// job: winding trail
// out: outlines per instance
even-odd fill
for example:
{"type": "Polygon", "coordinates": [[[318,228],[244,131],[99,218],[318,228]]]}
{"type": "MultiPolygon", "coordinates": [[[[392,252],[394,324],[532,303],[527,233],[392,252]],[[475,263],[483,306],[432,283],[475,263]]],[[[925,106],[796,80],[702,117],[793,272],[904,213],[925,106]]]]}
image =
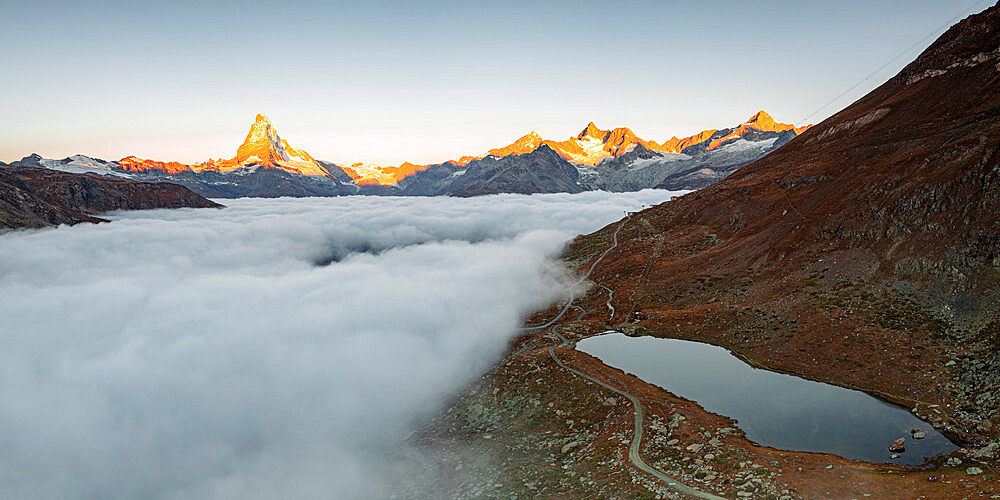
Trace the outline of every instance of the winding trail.
{"type": "MultiPolygon", "coordinates": [[[[603,259],[607,255],[618,246],[618,235],[625,224],[630,218],[628,215],[619,225],[613,235],[613,244],[602,253],[592,264],[586,273],[575,282],[568,287],[568,298],[566,303],[557,315],[545,324],[531,327],[518,328],[519,331],[530,331],[548,328],[561,318],[572,305],[574,300],[574,292],[575,288],[587,280],[597,266],[603,259]]],[[[609,299],[609,308],[610,306],[610,297],[609,299]]]]}
{"type": "MultiPolygon", "coordinates": [[[[576,375],[627,398],[632,402],[634,410],[633,435],[628,454],[629,461],[638,469],[666,483],[668,487],[679,493],[698,498],[720,500],[724,498],[695,489],[665,474],[644,462],[640,454],[641,441],[643,432],[644,409],[638,397],[628,392],[627,388],[619,389],[566,365],[558,356],[554,350],[558,347],[569,349],[575,349],[575,342],[567,339],[558,331],[560,327],[556,326],[549,329],[551,333],[560,340],[560,344],[548,348],[549,355],[560,367],[576,375]]],[[[574,289],[580,284],[587,280],[599,263],[613,250],[618,246],[618,234],[630,218],[628,215],[619,225],[613,235],[613,244],[600,255],[581,278],[569,287],[569,297],[566,304],[553,319],[542,325],[532,327],[520,328],[521,332],[549,328],[565,314],[572,306],[574,299],[574,289]]],[[[614,290],[601,285],[609,294],[607,305],[614,316],[614,308],[611,304],[614,290]]],[[[585,311],[579,315],[580,319],[590,311],[585,311]]]]}
{"type": "Polygon", "coordinates": [[[629,449],[628,458],[636,468],[649,474],[666,483],[668,487],[682,494],[704,499],[720,499],[725,498],[695,489],[663,473],[644,462],[640,454],[640,449],[643,430],[644,408],[638,398],[626,390],[616,388],[584,373],[568,366],[555,354],[555,347],[575,348],[575,343],[566,339],[553,328],[553,332],[564,341],[558,346],[553,346],[548,349],[549,354],[559,366],[576,375],[593,382],[611,391],[627,398],[632,402],[634,410],[633,435],[629,449]]]}

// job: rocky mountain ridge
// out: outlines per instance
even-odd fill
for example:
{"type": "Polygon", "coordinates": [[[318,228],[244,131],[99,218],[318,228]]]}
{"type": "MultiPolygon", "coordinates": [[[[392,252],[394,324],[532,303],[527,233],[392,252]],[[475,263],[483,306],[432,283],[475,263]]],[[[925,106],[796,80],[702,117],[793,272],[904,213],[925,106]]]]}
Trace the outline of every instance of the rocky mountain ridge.
{"type": "Polygon", "coordinates": [[[357,163],[347,166],[316,160],[305,151],[294,148],[281,138],[268,118],[258,114],[235,157],[194,164],[157,161],[130,156],[115,162],[78,155],[62,160],[52,160],[33,154],[13,164],[142,180],[177,182],[209,197],[275,196],[332,196],[353,194],[426,196],[459,193],[468,195],[504,192],[549,192],[555,185],[563,192],[597,189],[628,191],[654,187],[666,182],[674,189],[691,189],[707,185],[787,142],[805,128],[776,122],[761,110],[741,126],[704,132],[683,140],[672,139],[661,143],[639,139],[629,128],[602,130],[591,122],[578,135],[563,141],[544,140],[533,131],[505,147],[493,149],[481,156],[469,156],[435,165],[402,164],[394,167],[357,163]],[[459,180],[460,173],[473,172],[502,158],[507,174],[470,186],[474,175],[459,180]],[[544,147],[562,159],[532,163],[537,172],[515,163],[519,161],[532,162],[537,156],[528,156],[544,147]],[[567,164],[576,170],[575,180],[568,183],[567,164]],[[513,172],[521,172],[522,179],[512,179],[513,172]]]}
{"type": "Polygon", "coordinates": [[[206,199],[185,187],[175,184],[142,182],[117,178],[66,172],[49,169],[13,166],[0,163],[0,231],[7,229],[32,228],[63,224],[73,225],[82,222],[107,222],[97,216],[106,211],[163,208],[222,208],[219,204],[206,199]]]}

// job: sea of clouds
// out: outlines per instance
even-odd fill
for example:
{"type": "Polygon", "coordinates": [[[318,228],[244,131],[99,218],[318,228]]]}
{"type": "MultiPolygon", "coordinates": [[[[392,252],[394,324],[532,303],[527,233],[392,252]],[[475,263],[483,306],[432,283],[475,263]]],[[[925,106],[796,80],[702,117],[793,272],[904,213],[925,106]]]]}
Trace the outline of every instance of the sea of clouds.
{"type": "Polygon", "coordinates": [[[496,195],[468,199],[364,197],[224,200],[229,208],[118,212],[111,223],[0,234],[0,496],[9,498],[347,498],[383,495],[386,456],[450,396],[495,363],[527,314],[563,299],[571,276],[556,260],[567,240],[580,233],[591,232],[621,218],[624,211],[668,200],[672,192],[650,190],[634,193],[591,192],[575,195],[496,195]]]}

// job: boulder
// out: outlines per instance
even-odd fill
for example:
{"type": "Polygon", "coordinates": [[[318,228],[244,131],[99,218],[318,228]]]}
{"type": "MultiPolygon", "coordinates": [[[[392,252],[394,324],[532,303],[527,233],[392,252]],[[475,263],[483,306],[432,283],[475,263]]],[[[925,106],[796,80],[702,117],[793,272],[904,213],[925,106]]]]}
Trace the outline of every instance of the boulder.
{"type": "Polygon", "coordinates": [[[982,460],[991,459],[995,458],[1000,450],[1000,443],[992,442],[987,445],[981,448],[972,454],[973,458],[982,460]]]}
{"type": "Polygon", "coordinates": [[[565,454],[583,444],[581,441],[574,441],[569,443],[568,443],[561,448],[561,453],[565,454]]]}
{"type": "Polygon", "coordinates": [[[905,451],[905,438],[901,437],[894,441],[889,447],[889,451],[896,452],[900,452],[905,451]]]}
{"type": "Polygon", "coordinates": [[[674,413],[669,419],[668,423],[671,428],[676,428],[682,420],[687,420],[684,416],[678,413],[674,413]]]}
{"type": "Polygon", "coordinates": [[[987,420],[983,420],[977,427],[981,432],[989,434],[988,433],[993,430],[993,425],[991,421],[987,420]]]}

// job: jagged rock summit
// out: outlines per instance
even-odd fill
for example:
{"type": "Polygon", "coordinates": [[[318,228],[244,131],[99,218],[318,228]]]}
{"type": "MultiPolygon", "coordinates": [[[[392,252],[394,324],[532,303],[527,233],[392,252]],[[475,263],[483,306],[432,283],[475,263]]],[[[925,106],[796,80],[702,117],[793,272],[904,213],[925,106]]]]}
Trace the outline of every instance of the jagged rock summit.
{"type": "Polygon", "coordinates": [[[276,129],[265,115],[257,114],[254,123],[251,127],[245,140],[238,149],[236,157],[225,162],[230,168],[248,165],[260,165],[275,168],[280,168],[304,175],[329,175],[329,172],[305,151],[295,149],[279,136],[276,129]]]}
{"type": "Polygon", "coordinates": [[[796,135],[800,134],[810,127],[808,125],[799,127],[789,124],[777,122],[767,113],[763,109],[744,122],[721,137],[712,140],[706,148],[706,150],[711,150],[756,133],[767,132],[779,133],[789,131],[794,131],[796,135]]]}
{"type": "Polygon", "coordinates": [[[781,133],[790,133],[789,138],[799,134],[808,129],[810,125],[800,126],[778,122],[762,109],[745,122],[731,129],[710,129],[680,140],[676,136],[661,143],[641,139],[628,127],[619,127],[609,130],[600,129],[594,122],[589,122],[579,134],[562,141],[544,139],[534,132],[524,135],[509,145],[489,150],[485,155],[464,157],[450,163],[464,165],[475,159],[480,159],[490,155],[498,157],[514,154],[521,155],[532,151],[543,145],[547,145],[568,161],[585,166],[596,166],[606,159],[619,157],[638,145],[650,150],[665,153],[684,153],[686,148],[693,147],[689,153],[713,150],[745,138],[749,140],[765,140],[776,136],[781,133]]]}
{"type": "Polygon", "coordinates": [[[603,140],[608,131],[602,130],[597,127],[593,122],[589,122],[587,126],[584,129],[577,137],[578,140],[584,140],[588,137],[592,137],[599,140],[603,140]]]}
{"type": "Polygon", "coordinates": [[[309,176],[331,176],[330,172],[322,165],[305,151],[294,148],[279,136],[276,129],[265,115],[257,114],[244,142],[240,145],[234,158],[228,159],[210,160],[202,164],[190,165],[173,162],[165,162],[139,158],[134,156],[123,158],[119,163],[119,167],[129,172],[145,172],[156,171],[168,174],[175,174],[189,171],[198,173],[207,171],[225,173],[248,167],[258,167],[278,169],[291,173],[309,176]]]}

